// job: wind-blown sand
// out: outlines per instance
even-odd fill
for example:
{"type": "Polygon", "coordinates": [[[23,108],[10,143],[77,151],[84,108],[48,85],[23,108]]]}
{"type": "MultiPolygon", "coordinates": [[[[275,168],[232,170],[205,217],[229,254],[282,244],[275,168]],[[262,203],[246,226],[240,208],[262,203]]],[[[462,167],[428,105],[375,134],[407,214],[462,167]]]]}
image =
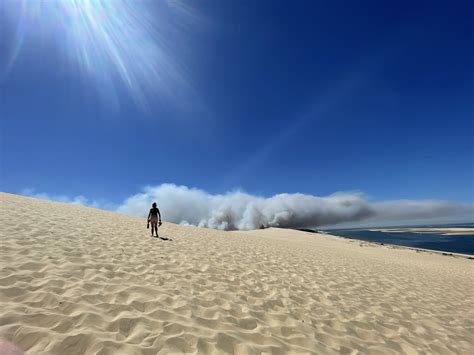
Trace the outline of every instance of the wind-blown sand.
{"type": "Polygon", "coordinates": [[[289,230],[273,229],[245,232],[224,232],[163,223],[161,234],[173,240],[150,239],[145,219],[121,215],[110,212],[0,193],[1,246],[0,254],[0,337],[13,342],[29,354],[89,354],[224,353],[247,354],[272,353],[349,353],[380,354],[401,353],[472,354],[474,350],[474,260],[385,247],[316,234],[289,230]]]}

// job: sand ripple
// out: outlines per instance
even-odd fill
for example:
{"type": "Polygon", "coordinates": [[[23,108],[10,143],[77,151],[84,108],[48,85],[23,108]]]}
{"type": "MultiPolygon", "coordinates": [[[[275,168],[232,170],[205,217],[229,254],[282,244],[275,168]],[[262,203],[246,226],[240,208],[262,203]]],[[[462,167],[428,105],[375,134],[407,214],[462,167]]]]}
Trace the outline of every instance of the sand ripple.
{"type": "Polygon", "coordinates": [[[166,353],[255,354],[312,353],[414,354],[418,353],[469,354],[473,352],[474,306],[473,260],[368,245],[343,239],[275,229],[251,232],[224,232],[165,224],[160,232],[173,240],[150,239],[144,220],[103,211],[1,194],[0,303],[0,336],[15,343],[30,354],[149,354],[166,353]]]}

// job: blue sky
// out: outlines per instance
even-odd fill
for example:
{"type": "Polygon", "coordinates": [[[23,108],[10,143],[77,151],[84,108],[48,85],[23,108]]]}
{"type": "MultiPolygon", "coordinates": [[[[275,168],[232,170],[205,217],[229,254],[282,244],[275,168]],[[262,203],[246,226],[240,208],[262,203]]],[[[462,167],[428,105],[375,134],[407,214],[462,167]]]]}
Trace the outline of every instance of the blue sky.
{"type": "MultiPolygon", "coordinates": [[[[7,20],[1,31],[1,190],[17,194],[29,188],[48,195],[78,196],[119,204],[145,187],[171,183],[200,189],[214,195],[237,189],[259,196],[292,193],[326,196],[339,191],[361,191],[375,201],[436,199],[472,204],[474,197],[473,155],[474,31],[472,2],[402,2],[275,1],[203,1],[131,2],[132,10],[154,29],[148,33],[146,25],[133,32],[127,18],[113,31],[125,68],[114,67],[118,62],[107,58],[103,45],[91,50],[98,37],[93,32],[84,47],[92,61],[87,67],[79,56],[77,37],[67,37],[72,22],[57,19],[62,10],[52,9],[35,18],[27,8],[21,18],[17,1],[6,1],[1,8],[7,20]],[[130,83],[124,80],[125,73],[131,77],[130,83]]],[[[112,26],[106,12],[97,18],[112,26]]]]}

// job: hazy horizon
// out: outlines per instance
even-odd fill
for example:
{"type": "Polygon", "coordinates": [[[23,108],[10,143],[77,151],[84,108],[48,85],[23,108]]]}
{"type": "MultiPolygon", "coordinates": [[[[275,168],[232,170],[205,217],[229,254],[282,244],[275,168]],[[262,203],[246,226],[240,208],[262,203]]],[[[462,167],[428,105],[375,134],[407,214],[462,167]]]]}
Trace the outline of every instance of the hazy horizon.
{"type": "Polygon", "coordinates": [[[163,214],[163,219],[174,223],[227,230],[248,229],[257,229],[263,227],[302,228],[319,229],[407,226],[418,224],[442,224],[473,221],[474,205],[435,200],[413,200],[373,201],[360,192],[341,192],[323,197],[301,194],[281,194],[269,197],[251,195],[237,190],[220,195],[213,195],[203,190],[170,184],[163,184],[155,187],[145,187],[142,191],[127,198],[118,204],[105,200],[89,200],[82,195],[71,197],[58,195],[54,196],[28,189],[22,191],[22,195],[43,199],[109,210],[126,214],[145,217],[153,201],[157,202],[163,214]]]}

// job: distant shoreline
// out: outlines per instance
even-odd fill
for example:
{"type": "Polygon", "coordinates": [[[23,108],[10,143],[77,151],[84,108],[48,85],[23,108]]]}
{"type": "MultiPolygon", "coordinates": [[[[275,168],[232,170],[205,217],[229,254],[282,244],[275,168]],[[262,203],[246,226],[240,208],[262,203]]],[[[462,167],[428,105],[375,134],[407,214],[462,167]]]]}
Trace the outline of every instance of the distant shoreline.
{"type": "MultiPolygon", "coordinates": [[[[438,254],[446,256],[459,257],[474,260],[474,255],[462,253],[459,253],[448,251],[406,246],[402,245],[372,241],[362,239],[354,238],[350,238],[329,233],[328,232],[301,228],[303,229],[296,229],[299,231],[317,234],[324,235],[332,237],[341,238],[345,240],[351,240],[355,242],[367,243],[374,246],[386,246],[390,248],[399,249],[404,249],[413,250],[417,252],[422,252],[438,254]]],[[[383,232],[388,231],[399,232],[391,229],[368,229],[371,231],[378,231],[383,232]]],[[[441,235],[458,235],[455,233],[447,233],[441,235]]],[[[405,230],[400,230],[401,233],[405,232],[405,230]]],[[[474,236],[474,227],[472,230],[474,236]]],[[[404,228],[407,229],[414,229],[412,228],[404,228]]],[[[431,229],[436,230],[436,227],[431,229]]]]}
{"type": "Polygon", "coordinates": [[[380,230],[385,229],[383,230],[392,229],[416,229],[421,228],[425,229],[432,228],[444,229],[453,228],[470,228],[474,229],[474,222],[470,221],[471,222],[467,222],[451,223],[424,224],[408,225],[397,225],[375,226],[356,227],[334,228],[321,228],[320,230],[325,232],[329,231],[340,230],[380,230]]]}
{"type": "Polygon", "coordinates": [[[474,260],[474,255],[438,250],[422,248],[406,246],[402,245],[387,243],[383,243],[372,241],[362,240],[364,239],[349,238],[328,233],[313,232],[315,233],[322,234],[332,237],[341,238],[347,240],[351,240],[357,242],[366,243],[377,247],[384,246],[394,249],[403,249],[412,250],[418,252],[431,253],[439,255],[464,258],[474,260]]]}
{"type": "Polygon", "coordinates": [[[368,229],[371,231],[389,232],[398,233],[408,232],[413,233],[435,233],[443,235],[474,235],[474,228],[386,228],[384,229],[368,229]]]}
{"type": "Polygon", "coordinates": [[[428,227],[418,228],[408,227],[406,228],[388,228],[356,229],[335,230],[321,231],[319,232],[335,236],[377,244],[390,245],[418,250],[424,250],[447,254],[452,254],[474,256],[474,228],[468,227],[447,227],[443,228],[439,227],[428,227]]]}

